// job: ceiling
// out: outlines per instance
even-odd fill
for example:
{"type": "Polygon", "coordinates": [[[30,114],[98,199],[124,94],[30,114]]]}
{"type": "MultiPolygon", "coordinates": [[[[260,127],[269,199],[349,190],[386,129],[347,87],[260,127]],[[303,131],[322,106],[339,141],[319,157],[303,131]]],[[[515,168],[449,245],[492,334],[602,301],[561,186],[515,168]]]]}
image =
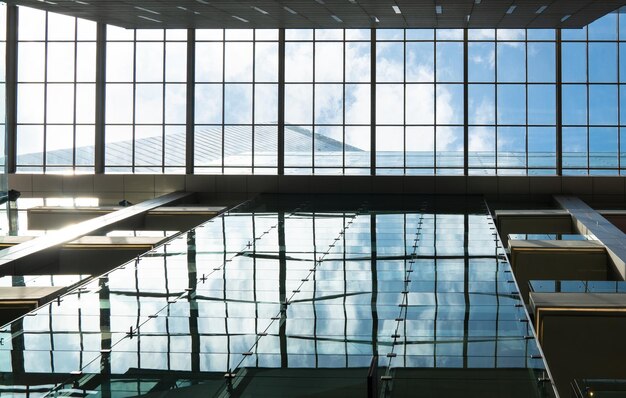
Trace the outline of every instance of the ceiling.
{"type": "Polygon", "coordinates": [[[596,19],[626,4],[626,0],[397,0],[261,0],[254,1],[233,0],[5,0],[7,3],[28,6],[128,28],[366,28],[466,28],[574,28],[584,26],[596,19]],[[400,13],[396,13],[393,6],[397,6],[400,13]]]}

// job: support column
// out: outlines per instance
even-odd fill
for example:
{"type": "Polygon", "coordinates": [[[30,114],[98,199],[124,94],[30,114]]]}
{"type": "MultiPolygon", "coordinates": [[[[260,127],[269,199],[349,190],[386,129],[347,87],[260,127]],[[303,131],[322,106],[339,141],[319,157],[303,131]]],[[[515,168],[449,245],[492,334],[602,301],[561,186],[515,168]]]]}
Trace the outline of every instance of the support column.
{"type": "Polygon", "coordinates": [[[371,86],[371,106],[370,110],[371,114],[370,122],[371,126],[370,135],[370,175],[376,175],[376,28],[371,28],[370,47],[370,58],[371,66],[370,64],[371,74],[370,78],[371,86]]]}
{"type": "Polygon", "coordinates": [[[468,143],[469,135],[469,130],[468,125],[469,121],[468,112],[468,48],[468,29],[464,29],[463,53],[464,63],[464,131],[464,174],[465,176],[469,175],[469,141],[468,143]]]}
{"type": "Polygon", "coordinates": [[[561,29],[556,29],[556,50],[555,48],[556,64],[556,174],[560,177],[562,174],[562,165],[563,161],[562,150],[562,72],[561,39],[561,29]]]}
{"type": "Polygon", "coordinates": [[[16,173],[17,130],[17,73],[18,51],[17,41],[18,19],[18,6],[6,4],[7,16],[6,49],[6,65],[5,69],[6,77],[6,150],[7,173],[16,173]]]}
{"type": "Polygon", "coordinates": [[[95,174],[103,174],[105,171],[105,127],[106,95],[106,24],[98,23],[97,26],[96,59],[96,94],[95,103],[96,105],[95,114],[95,174]]]}
{"type": "Polygon", "coordinates": [[[186,175],[194,174],[195,144],[195,64],[195,43],[196,39],[195,34],[195,29],[188,29],[187,48],[187,71],[186,94],[186,150],[185,161],[186,175]]]}
{"type": "Polygon", "coordinates": [[[277,128],[278,136],[277,149],[278,147],[277,160],[277,175],[284,175],[285,147],[284,143],[285,137],[285,110],[284,112],[285,104],[285,29],[281,28],[279,31],[279,37],[278,82],[278,109],[277,122],[278,124],[277,128]]]}

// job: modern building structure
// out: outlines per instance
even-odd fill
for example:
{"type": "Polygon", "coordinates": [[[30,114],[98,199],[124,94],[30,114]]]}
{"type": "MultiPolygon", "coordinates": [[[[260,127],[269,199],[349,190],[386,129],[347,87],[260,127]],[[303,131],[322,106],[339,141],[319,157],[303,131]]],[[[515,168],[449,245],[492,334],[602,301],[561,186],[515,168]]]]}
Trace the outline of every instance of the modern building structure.
{"type": "Polygon", "coordinates": [[[620,337],[624,324],[626,169],[626,15],[619,12],[625,1],[362,1],[358,0],[236,1],[138,1],[16,0],[1,6],[0,48],[6,62],[2,71],[4,148],[2,190],[18,189],[24,201],[45,207],[9,212],[3,244],[14,246],[0,252],[0,290],[24,311],[34,310],[0,329],[0,395],[17,396],[425,396],[579,396],[624,389],[620,337]],[[52,208],[71,197],[72,209],[52,208]],[[87,196],[95,209],[76,206],[87,196]],[[159,230],[147,239],[137,230],[159,230]],[[77,225],[56,233],[68,221],[77,225]],[[30,241],[22,235],[44,234],[30,241]]]}

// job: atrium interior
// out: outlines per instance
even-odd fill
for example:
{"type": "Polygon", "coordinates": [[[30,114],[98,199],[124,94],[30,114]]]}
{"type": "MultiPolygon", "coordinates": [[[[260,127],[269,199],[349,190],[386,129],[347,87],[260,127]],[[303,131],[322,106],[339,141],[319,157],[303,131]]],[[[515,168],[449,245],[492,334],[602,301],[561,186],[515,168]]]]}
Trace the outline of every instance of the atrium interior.
{"type": "Polygon", "coordinates": [[[626,1],[381,0],[143,1],[9,0],[0,5],[0,144],[0,396],[31,397],[584,397],[626,396],[623,335],[626,330],[626,11],[626,1]]]}

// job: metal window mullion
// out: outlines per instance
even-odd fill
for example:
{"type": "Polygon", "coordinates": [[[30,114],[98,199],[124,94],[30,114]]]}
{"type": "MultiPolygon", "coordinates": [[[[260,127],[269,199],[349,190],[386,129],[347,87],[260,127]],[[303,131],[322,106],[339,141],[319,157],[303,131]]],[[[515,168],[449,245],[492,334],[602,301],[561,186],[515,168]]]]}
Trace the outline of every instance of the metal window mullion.
{"type": "Polygon", "coordinates": [[[163,37],[164,39],[162,43],[163,47],[163,51],[162,86],[162,123],[161,130],[162,128],[161,145],[162,143],[161,152],[161,172],[165,175],[165,131],[166,129],[165,124],[166,102],[166,72],[167,62],[166,64],[167,56],[167,45],[166,32],[164,28],[163,33],[163,37]]]}
{"type": "Polygon", "coordinates": [[[316,108],[315,104],[316,94],[316,63],[316,43],[317,45],[316,36],[316,31],[314,28],[313,35],[312,49],[313,55],[313,63],[312,68],[313,72],[312,79],[312,127],[311,142],[312,146],[311,155],[311,167],[312,165],[311,171],[314,176],[315,173],[315,147],[316,139],[315,141],[316,127],[316,113],[315,115],[316,108]]]}
{"type": "Polygon", "coordinates": [[[284,138],[285,140],[285,59],[285,28],[279,29],[278,53],[278,95],[277,140],[277,175],[284,175],[285,151],[284,138]]]}
{"type": "MultiPolygon", "coordinates": [[[[403,171],[402,175],[406,175],[407,162],[406,161],[406,136],[407,126],[406,128],[407,120],[406,110],[407,106],[407,88],[406,63],[407,57],[406,34],[406,29],[403,29],[403,171]]],[[[405,264],[406,267],[406,261],[405,264]]]]}
{"type": "Polygon", "coordinates": [[[469,93],[468,58],[468,30],[466,27],[464,30],[463,51],[464,73],[464,128],[464,170],[463,174],[466,176],[469,175],[469,108],[468,101],[469,97],[469,93]]]}
{"type": "Polygon", "coordinates": [[[252,93],[251,97],[252,101],[252,110],[251,115],[252,119],[251,134],[251,166],[250,170],[251,174],[255,174],[255,135],[256,131],[255,126],[256,121],[255,116],[255,111],[256,103],[255,99],[256,91],[256,43],[257,45],[256,37],[257,29],[253,30],[252,53],[252,93]]]}
{"type": "Polygon", "coordinates": [[[499,113],[498,106],[499,78],[498,80],[498,51],[499,43],[497,34],[496,30],[496,36],[494,42],[494,92],[495,124],[494,134],[495,172],[495,176],[499,175],[499,159],[498,142],[499,122],[498,117],[499,113]]]}
{"type": "Polygon", "coordinates": [[[433,92],[433,109],[434,113],[433,128],[433,175],[437,174],[437,113],[437,94],[438,90],[437,71],[437,42],[436,29],[435,31],[435,35],[433,39],[433,92]]]}
{"type": "Polygon", "coordinates": [[[187,29],[187,44],[186,99],[186,116],[185,161],[186,174],[194,174],[195,152],[195,138],[194,134],[195,120],[195,53],[196,33],[195,29],[187,29]]]}
{"type": "Polygon", "coordinates": [[[562,116],[562,92],[563,88],[562,81],[562,51],[561,28],[556,29],[556,48],[555,52],[556,60],[556,124],[556,173],[558,176],[562,176],[563,162],[563,156],[562,149],[563,151],[562,139],[563,135],[562,116]]]}
{"type": "Polygon", "coordinates": [[[621,80],[619,62],[620,64],[620,38],[619,34],[620,24],[620,19],[618,16],[616,25],[617,33],[617,43],[616,41],[617,49],[617,55],[616,59],[617,63],[617,112],[618,121],[617,130],[617,147],[618,167],[617,174],[621,176],[621,111],[620,113],[621,105],[621,89],[620,84],[621,80]]]}
{"type": "Polygon", "coordinates": [[[343,38],[343,44],[342,48],[343,50],[342,54],[343,60],[342,66],[343,70],[343,79],[342,85],[343,89],[342,108],[342,171],[342,175],[346,175],[346,158],[345,154],[346,150],[346,60],[346,30],[344,29],[342,30],[343,38]]]}
{"type": "Polygon", "coordinates": [[[72,138],[72,169],[75,173],[76,169],[76,144],[77,114],[76,110],[77,106],[77,71],[78,63],[77,59],[78,55],[78,35],[77,20],[75,17],[74,22],[74,32],[75,36],[74,45],[74,63],[73,86],[73,93],[74,97],[73,106],[73,123],[72,127],[73,131],[72,138]]]}
{"type": "Polygon", "coordinates": [[[591,167],[590,162],[590,107],[589,109],[590,101],[590,93],[589,70],[589,37],[588,30],[586,30],[585,54],[586,68],[586,92],[587,96],[586,111],[586,132],[587,154],[587,166],[586,164],[587,175],[589,175],[591,167]]]}
{"type": "Polygon", "coordinates": [[[524,56],[525,60],[525,113],[525,165],[526,175],[528,175],[528,141],[529,133],[528,135],[529,127],[529,95],[528,62],[528,41],[527,30],[525,30],[525,37],[524,48],[525,52],[524,56]]]}
{"type": "Polygon", "coordinates": [[[137,76],[137,38],[136,29],[133,32],[133,79],[132,83],[133,89],[133,95],[132,124],[132,142],[131,149],[132,147],[131,160],[131,171],[134,175],[135,171],[135,165],[136,161],[135,157],[136,147],[136,105],[137,97],[136,93],[137,89],[137,82],[136,84],[137,76]]]}
{"type": "Polygon", "coordinates": [[[370,103],[370,175],[376,175],[376,82],[376,28],[371,28],[370,41],[370,96],[371,94],[370,103]]]}
{"type": "Polygon", "coordinates": [[[5,80],[6,100],[6,153],[7,157],[6,170],[7,173],[15,173],[17,168],[17,73],[18,51],[18,19],[19,10],[17,6],[6,4],[7,13],[6,18],[6,47],[5,70],[6,76],[5,80]]]}
{"type": "Polygon", "coordinates": [[[225,170],[225,113],[226,102],[225,93],[225,64],[226,58],[225,54],[227,41],[224,33],[222,51],[222,83],[221,81],[222,89],[222,98],[221,121],[221,174],[224,174],[225,170]]]}
{"type": "Polygon", "coordinates": [[[48,83],[48,76],[47,78],[48,70],[48,12],[45,12],[45,18],[44,55],[44,94],[43,103],[44,107],[43,118],[43,151],[42,155],[43,159],[42,165],[44,174],[46,173],[47,159],[47,111],[48,83]]]}

